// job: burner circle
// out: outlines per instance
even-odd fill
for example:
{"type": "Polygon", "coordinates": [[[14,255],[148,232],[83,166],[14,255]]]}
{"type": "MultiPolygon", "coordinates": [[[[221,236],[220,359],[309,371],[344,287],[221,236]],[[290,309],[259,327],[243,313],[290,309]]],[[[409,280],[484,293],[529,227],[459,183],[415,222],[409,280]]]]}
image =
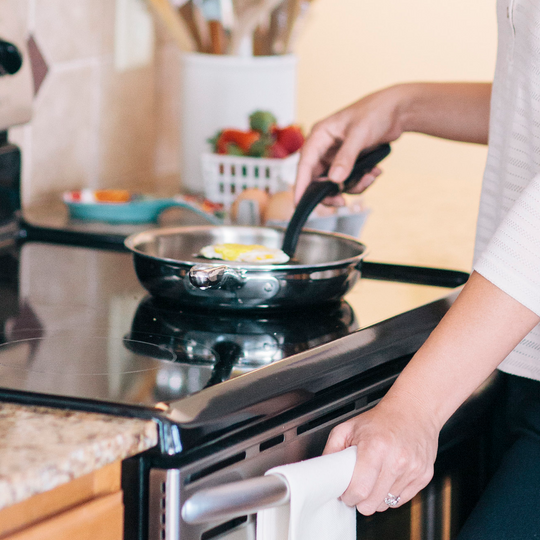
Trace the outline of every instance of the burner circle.
{"type": "Polygon", "coordinates": [[[183,345],[176,342],[174,346],[124,337],[103,335],[99,336],[85,335],[83,331],[61,331],[46,337],[19,339],[0,344],[0,368],[34,373],[59,374],[63,376],[78,375],[104,375],[136,373],[159,370],[165,365],[174,365],[189,358],[193,361],[206,362],[215,358],[214,352],[199,345],[196,351],[187,343],[183,345]]]}

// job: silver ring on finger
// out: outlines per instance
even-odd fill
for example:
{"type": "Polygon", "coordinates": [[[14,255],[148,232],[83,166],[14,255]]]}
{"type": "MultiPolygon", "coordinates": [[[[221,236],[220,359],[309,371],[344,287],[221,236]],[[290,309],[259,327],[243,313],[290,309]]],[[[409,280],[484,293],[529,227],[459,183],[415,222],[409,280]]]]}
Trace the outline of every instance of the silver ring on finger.
{"type": "Polygon", "coordinates": [[[399,504],[400,500],[400,496],[395,496],[390,493],[388,493],[384,500],[384,502],[387,506],[391,507],[395,507],[399,504]]]}

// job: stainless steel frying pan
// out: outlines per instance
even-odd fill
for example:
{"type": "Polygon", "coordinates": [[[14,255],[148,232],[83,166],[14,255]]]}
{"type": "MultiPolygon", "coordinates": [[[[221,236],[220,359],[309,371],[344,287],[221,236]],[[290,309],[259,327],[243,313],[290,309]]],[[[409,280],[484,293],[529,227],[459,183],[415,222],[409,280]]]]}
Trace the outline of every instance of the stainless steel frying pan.
{"type": "Polygon", "coordinates": [[[142,285],[155,297],[176,303],[206,308],[229,310],[268,309],[299,309],[312,305],[339,300],[354,286],[361,273],[361,264],[366,252],[365,245],[349,236],[305,230],[300,234],[294,259],[286,264],[272,265],[212,262],[197,256],[201,248],[207,245],[225,243],[260,244],[273,248],[281,248],[284,234],[283,229],[262,227],[218,226],[205,226],[156,229],[132,235],[126,239],[125,246],[133,252],[136,273],[142,285]]]}
{"type": "Polygon", "coordinates": [[[136,273],[143,286],[155,297],[200,307],[234,310],[257,309],[296,309],[311,305],[338,300],[350,290],[360,276],[360,265],[365,253],[365,246],[355,239],[342,235],[302,230],[311,211],[325,198],[353,188],[365,174],[390,153],[389,144],[382,144],[374,148],[367,149],[359,154],[347,179],[341,185],[322,178],[310,184],[304,193],[285,231],[272,228],[211,226],[162,229],[137,234],[127,238],[125,244],[134,254],[136,273]],[[224,243],[259,244],[272,248],[280,248],[292,258],[287,265],[269,265],[237,263],[222,264],[218,263],[209,264],[196,256],[204,246],[224,243]]]}

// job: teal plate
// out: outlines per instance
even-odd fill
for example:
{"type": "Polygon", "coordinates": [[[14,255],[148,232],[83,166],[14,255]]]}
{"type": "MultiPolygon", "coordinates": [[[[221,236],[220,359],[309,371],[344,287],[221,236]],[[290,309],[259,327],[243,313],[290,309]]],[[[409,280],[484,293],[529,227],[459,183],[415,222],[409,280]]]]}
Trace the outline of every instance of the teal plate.
{"type": "Polygon", "coordinates": [[[72,219],[84,220],[101,221],[112,223],[129,223],[134,224],[156,222],[163,211],[168,208],[175,207],[185,208],[203,217],[210,223],[218,225],[222,224],[222,220],[217,217],[202,210],[194,205],[179,199],[169,198],[140,198],[129,202],[119,203],[97,202],[72,202],[64,200],[72,219]]]}

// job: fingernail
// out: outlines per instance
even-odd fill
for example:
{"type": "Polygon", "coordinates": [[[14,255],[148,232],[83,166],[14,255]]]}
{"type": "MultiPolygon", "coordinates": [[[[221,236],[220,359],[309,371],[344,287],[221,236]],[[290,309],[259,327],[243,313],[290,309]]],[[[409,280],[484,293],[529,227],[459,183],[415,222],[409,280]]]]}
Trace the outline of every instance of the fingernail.
{"type": "Polygon", "coordinates": [[[329,179],[333,180],[335,182],[342,182],[345,178],[345,170],[342,166],[338,165],[332,167],[329,172],[328,175],[329,179]]]}

